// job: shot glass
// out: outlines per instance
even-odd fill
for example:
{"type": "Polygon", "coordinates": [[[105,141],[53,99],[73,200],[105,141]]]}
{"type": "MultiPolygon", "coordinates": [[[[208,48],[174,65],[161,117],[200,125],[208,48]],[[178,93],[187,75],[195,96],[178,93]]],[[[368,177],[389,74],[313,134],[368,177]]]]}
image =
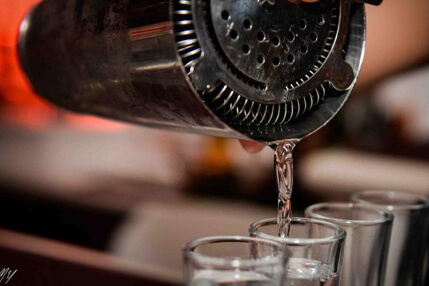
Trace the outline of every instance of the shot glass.
{"type": "Polygon", "coordinates": [[[288,256],[287,248],[281,244],[270,240],[258,239],[249,237],[229,236],[221,236],[217,237],[208,237],[195,240],[188,243],[183,249],[183,254],[184,262],[183,266],[184,276],[184,285],[191,286],[214,286],[218,285],[233,286],[252,285],[275,286],[283,286],[286,278],[286,271],[288,256]]]}
{"type": "Polygon", "coordinates": [[[347,237],[345,243],[343,269],[340,281],[340,285],[345,286],[382,286],[384,282],[385,269],[393,218],[391,214],[382,211],[369,206],[349,203],[323,203],[310,206],[306,210],[306,216],[310,218],[318,219],[334,223],[343,227],[347,233],[347,237]]]}
{"type": "Polygon", "coordinates": [[[291,218],[289,237],[279,237],[277,229],[277,218],[265,219],[251,224],[249,231],[252,237],[274,240],[287,246],[290,253],[289,262],[287,272],[287,285],[301,286],[308,285],[322,285],[337,286],[339,281],[342,257],[342,252],[345,236],[345,231],[338,226],[327,222],[302,218],[291,218]]]}
{"type": "Polygon", "coordinates": [[[376,190],[363,192],[352,195],[352,201],[373,206],[381,209],[394,215],[392,234],[390,244],[386,274],[386,286],[415,286],[428,285],[423,283],[425,253],[427,256],[428,250],[429,204],[428,199],[425,197],[409,193],[389,191],[377,191],[376,190]]]}

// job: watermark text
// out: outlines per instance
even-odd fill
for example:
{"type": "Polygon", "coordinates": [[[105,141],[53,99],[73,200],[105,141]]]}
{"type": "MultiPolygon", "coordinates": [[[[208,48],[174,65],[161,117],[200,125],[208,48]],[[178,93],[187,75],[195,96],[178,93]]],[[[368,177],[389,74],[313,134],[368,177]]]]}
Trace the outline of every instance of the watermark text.
{"type": "Polygon", "coordinates": [[[2,269],[0,268],[1,269],[0,274],[0,284],[3,283],[8,284],[8,283],[12,278],[14,276],[18,269],[14,270],[13,270],[9,268],[4,268],[2,269]]]}

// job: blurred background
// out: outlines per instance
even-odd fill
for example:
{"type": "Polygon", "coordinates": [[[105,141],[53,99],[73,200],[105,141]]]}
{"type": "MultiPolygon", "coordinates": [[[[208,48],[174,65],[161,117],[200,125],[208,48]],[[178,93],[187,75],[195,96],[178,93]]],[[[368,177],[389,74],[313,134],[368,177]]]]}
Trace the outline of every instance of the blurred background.
{"type": "MultiPolygon", "coordinates": [[[[266,148],[258,154],[247,154],[236,140],[166,132],[71,113],[57,108],[36,96],[20,68],[16,50],[19,23],[28,10],[40,0],[0,0],[0,250],[0,267],[11,267],[24,258],[34,264],[38,256],[49,256],[52,260],[118,271],[155,283],[176,285],[181,284],[181,246],[189,240],[206,235],[247,234],[248,225],[253,221],[276,215],[277,194],[275,186],[272,149],[266,148]],[[12,255],[8,248],[23,254],[22,258],[12,255]]],[[[429,16],[429,1],[385,0],[380,7],[367,6],[368,31],[366,57],[358,85],[343,110],[328,126],[299,144],[295,153],[295,187],[292,202],[295,215],[300,215],[305,207],[318,201],[347,200],[352,192],[369,189],[389,189],[429,195],[429,16]]]]}

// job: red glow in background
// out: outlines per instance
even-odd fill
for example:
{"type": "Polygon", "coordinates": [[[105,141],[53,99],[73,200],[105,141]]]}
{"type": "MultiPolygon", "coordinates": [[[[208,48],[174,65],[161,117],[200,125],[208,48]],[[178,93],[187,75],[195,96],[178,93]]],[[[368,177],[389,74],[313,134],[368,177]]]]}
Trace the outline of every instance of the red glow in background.
{"type": "Polygon", "coordinates": [[[34,94],[30,84],[20,67],[17,51],[19,28],[21,21],[29,10],[42,0],[0,0],[0,120],[6,123],[25,127],[38,130],[47,128],[58,122],[64,123],[71,128],[90,131],[95,130],[112,131],[125,128],[122,124],[117,123],[89,116],[73,115],[69,113],[61,112],[53,106],[34,94]]]}

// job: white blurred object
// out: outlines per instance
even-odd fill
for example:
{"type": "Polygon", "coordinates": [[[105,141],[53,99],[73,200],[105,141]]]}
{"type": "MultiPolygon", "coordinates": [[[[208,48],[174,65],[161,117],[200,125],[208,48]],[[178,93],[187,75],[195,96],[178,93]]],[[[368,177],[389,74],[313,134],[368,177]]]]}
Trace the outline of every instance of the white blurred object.
{"type": "Polygon", "coordinates": [[[339,200],[348,199],[351,194],[355,192],[367,189],[385,189],[401,191],[408,191],[425,195],[429,195],[429,163],[412,160],[390,157],[344,149],[329,149],[312,153],[303,158],[299,165],[297,172],[301,179],[304,187],[314,191],[319,198],[326,200],[339,200]]]}
{"type": "MultiPolygon", "coordinates": [[[[0,131],[0,181],[34,189],[52,190],[56,192],[73,193],[85,192],[103,184],[103,177],[109,177],[109,184],[115,177],[137,181],[154,183],[165,186],[179,187],[186,178],[188,171],[193,168],[200,168],[201,157],[210,145],[211,137],[189,134],[169,132],[145,128],[130,128],[113,132],[93,131],[80,131],[65,127],[56,127],[46,131],[38,132],[13,127],[1,126],[0,131]]],[[[258,179],[266,174],[265,169],[272,168],[273,152],[268,148],[258,154],[247,154],[236,140],[228,140],[227,153],[235,172],[243,177],[244,182],[258,179]]]]}
{"type": "Polygon", "coordinates": [[[178,201],[174,203],[146,202],[132,211],[129,217],[116,233],[112,241],[110,252],[120,257],[176,272],[181,274],[182,264],[182,256],[181,249],[185,243],[200,237],[224,235],[241,235],[248,236],[248,228],[251,223],[258,220],[275,216],[275,208],[265,208],[248,204],[227,202],[227,201],[194,200],[192,201],[178,201]]]}
{"type": "Polygon", "coordinates": [[[185,175],[184,158],[205,139],[201,136],[172,133],[157,130],[138,128],[131,128],[117,132],[82,132],[66,128],[53,128],[46,132],[35,132],[17,128],[1,128],[0,133],[0,180],[6,184],[19,186],[29,190],[44,190],[52,193],[75,194],[86,192],[102,187],[110,187],[105,185],[106,178],[110,182],[117,178],[132,180],[138,182],[148,182],[165,186],[175,187],[182,182],[185,175]]]}
{"type": "Polygon", "coordinates": [[[398,117],[404,125],[401,126],[404,138],[416,143],[420,143],[429,142],[429,66],[403,75],[397,76],[382,83],[376,90],[373,99],[375,108],[377,109],[389,119],[393,120],[398,117]]]}

